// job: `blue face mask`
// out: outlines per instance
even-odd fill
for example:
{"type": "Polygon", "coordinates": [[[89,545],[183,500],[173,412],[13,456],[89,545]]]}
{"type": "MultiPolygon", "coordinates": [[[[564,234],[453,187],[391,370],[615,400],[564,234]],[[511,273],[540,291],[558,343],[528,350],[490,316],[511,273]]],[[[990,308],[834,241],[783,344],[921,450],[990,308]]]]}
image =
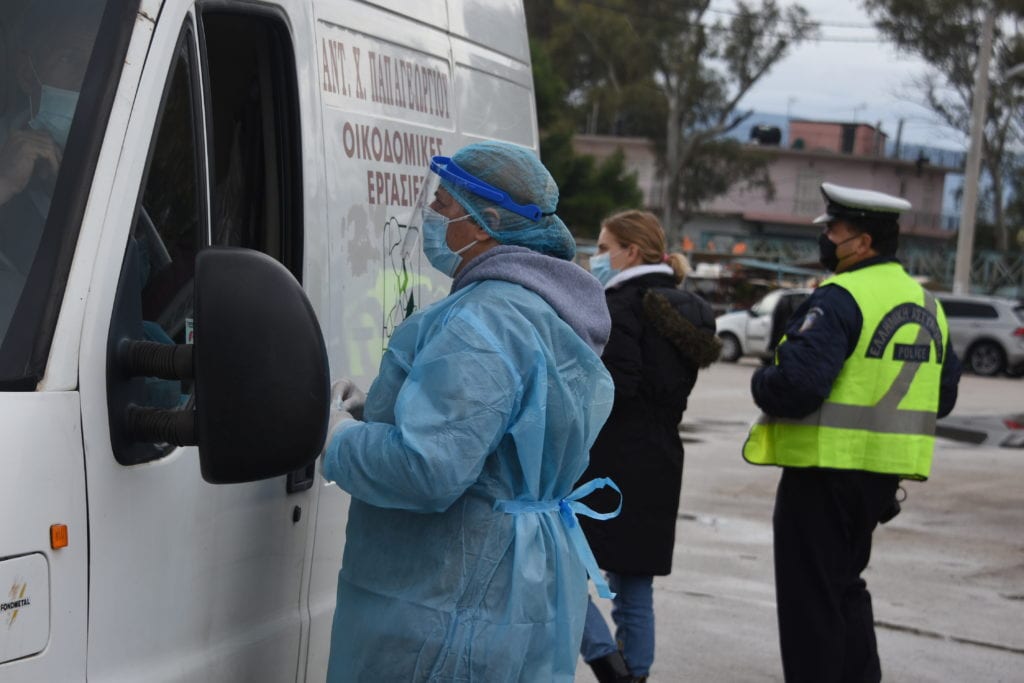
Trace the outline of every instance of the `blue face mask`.
{"type": "Polygon", "coordinates": [[[423,251],[431,265],[440,272],[448,276],[452,277],[463,260],[461,255],[475,244],[477,240],[472,240],[466,245],[457,251],[453,251],[448,247],[446,239],[447,227],[449,223],[472,218],[468,215],[450,220],[429,207],[423,207],[423,251]]]}
{"type": "MultiPolygon", "coordinates": [[[[61,148],[65,147],[79,96],[78,92],[54,87],[44,84],[36,74],[41,90],[39,106],[36,115],[27,123],[33,130],[46,130],[61,148]]],[[[33,74],[35,69],[33,64],[33,74]]]]}
{"type": "MultiPolygon", "coordinates": [[[[622,270],[611,267],[611,260],[612,254],[606,253],[594,255],[589,260],[591,273],[605,286],[615,276],[622,270]]],[[[613,255],[618,255],[621,251],[617,252],[613,255]]]]}

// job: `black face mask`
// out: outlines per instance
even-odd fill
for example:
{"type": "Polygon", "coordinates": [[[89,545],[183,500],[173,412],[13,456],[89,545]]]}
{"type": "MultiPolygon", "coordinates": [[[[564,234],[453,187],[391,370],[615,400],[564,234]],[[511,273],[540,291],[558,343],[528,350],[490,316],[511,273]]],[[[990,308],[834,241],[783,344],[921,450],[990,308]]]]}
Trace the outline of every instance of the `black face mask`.
{"type": "Polygon", "coordinates": [[[834,272],[838,265],[837,247],[856,238],[860,235],[855,235],[839,243],[833,243],[824,232],[818,236],[819,254],[819,261],[829,272],[834,272]]]}

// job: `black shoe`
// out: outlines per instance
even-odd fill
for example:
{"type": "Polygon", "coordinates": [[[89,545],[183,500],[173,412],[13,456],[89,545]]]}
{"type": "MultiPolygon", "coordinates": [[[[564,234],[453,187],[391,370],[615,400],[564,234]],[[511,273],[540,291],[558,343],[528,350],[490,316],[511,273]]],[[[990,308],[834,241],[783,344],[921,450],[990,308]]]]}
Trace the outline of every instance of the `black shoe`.
{"type": "Polygon", "coordinates": [[[592,669],[599,683],[630,683],[635,680],[629,671],[620,652],[616,652],[586,663],[592,668],[592,669]]]}

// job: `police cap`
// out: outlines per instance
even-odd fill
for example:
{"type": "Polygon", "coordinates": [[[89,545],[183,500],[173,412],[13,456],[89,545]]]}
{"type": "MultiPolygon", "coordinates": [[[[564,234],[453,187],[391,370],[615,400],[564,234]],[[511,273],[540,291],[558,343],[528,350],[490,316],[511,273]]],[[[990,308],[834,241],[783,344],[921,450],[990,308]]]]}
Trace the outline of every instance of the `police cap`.
{"type": "Polygon", "coordinates": [[[847,220],[858,225],[871,224],[885,225],[897,223],[900,212],[911,210],[912,206],[910,202],[902,198],[871,190],[846,187],[826,182],[821,184],[821,191],[826,202],[826,212],[813,220],[815,224],[827,223],[839,220],[847,220]]]}

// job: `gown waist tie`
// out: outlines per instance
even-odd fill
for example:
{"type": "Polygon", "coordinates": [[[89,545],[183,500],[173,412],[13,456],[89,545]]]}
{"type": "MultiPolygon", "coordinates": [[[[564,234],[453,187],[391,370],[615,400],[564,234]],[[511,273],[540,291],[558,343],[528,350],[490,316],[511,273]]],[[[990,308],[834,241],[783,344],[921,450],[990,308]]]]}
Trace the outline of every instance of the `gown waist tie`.
{"type": "Polygon", "coordinates": [[[557,510],[573,547],[577,555],[583,563],[589,576],[601,597],[610,599],[615,597],[599,569],[595,558],[577,519],[577,513],[601,521],[611,519],[619,515],[622,507],[622,495],[618,486],[609,478],[595,478],[577,488],[564,498],[540,501],[498,500],[494,502],[494,509],[508,514],[515,514],[549,512],[557,510]],[[600,513],[579,501],[594,491],[608,487],[619,493],[619,505],[613,512],[600,513]]]}

